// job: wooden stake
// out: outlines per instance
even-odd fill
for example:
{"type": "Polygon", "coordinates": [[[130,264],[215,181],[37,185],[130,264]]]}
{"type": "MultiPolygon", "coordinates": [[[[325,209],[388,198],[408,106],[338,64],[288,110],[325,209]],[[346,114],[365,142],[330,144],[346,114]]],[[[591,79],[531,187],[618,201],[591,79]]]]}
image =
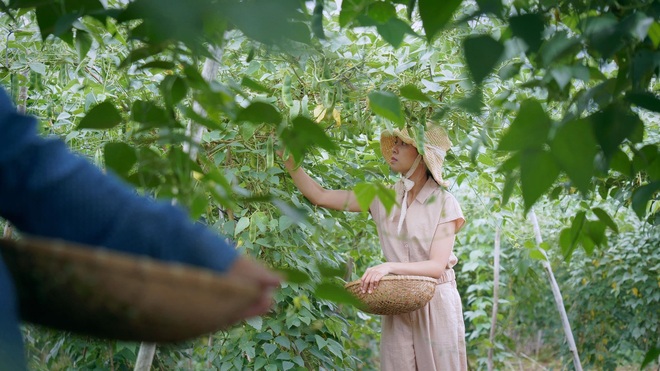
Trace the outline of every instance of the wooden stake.
{"type": "MultiPolygon", "coordinates": [[[[204,131],[204,127],[195,123],[191,120],[188,124],[186,134],[190,136],[191,142],[184,142],[183,147],[184,152],[188,153],[193,162],[196,160],[198,147],[201,141],[204,131]]],[[[156,349],[156,344],[142,342],[139,350],[138,357],[136,361],[135,371],[147,371],[150,369],[156,349]],[[142,353],[144,358],[139,357],[142,353]]],[[[206,81],[210,81],[214,80],[218,72],[219,64],[217,61],[221,58],[223,51],[220,47],[214,51],[214,59],[207,58],[203,66],[202,76],[206,81]]],[[[203,117],[207,115],[201,106],[197,102],[193,102],[193,111],[203,117]]]]}
{"type": "Polygon", "coordinates": [[[495,344],[495,336],[497,319],[499,295],[499,284],[500,262],[500,243],[501,239],[500,235],[501,229],[501,222],[496,231],[494,245],[494,269],[493,292],[493,303],[490,334],[489,341],[490,339],[490,346],[488,352],[488,370],[493,371],[493,355],[495,344]]]}
{"type": "Polygon", "coordinates": [[[560,290],[556,280],[544,249],[540,246],[543,241],[542,240],[540,229],[535,212],[531,210],[528,215],[533,225],[537,245],[545,258],[542,262],[543,267],[548,277],[552,290],[556,305],[560,315],[563,327],[568,344],[573,357],[574,366],[576,371],[582,371],[582,367],[572,331],[564,305],[560,290]]]}

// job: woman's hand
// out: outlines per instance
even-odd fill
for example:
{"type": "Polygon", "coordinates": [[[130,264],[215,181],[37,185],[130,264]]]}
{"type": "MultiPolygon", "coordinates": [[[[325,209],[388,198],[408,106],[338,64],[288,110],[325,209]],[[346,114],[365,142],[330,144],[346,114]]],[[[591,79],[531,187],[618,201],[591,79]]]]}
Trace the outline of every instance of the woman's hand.
{"type": "Polygon", "coordinates": [[[384,263],[368,268],[361,278],[361,285],[362,293],[372,293],[378,286],[379,281],[387,274],[391,273],[391,263],[384,263]]]}

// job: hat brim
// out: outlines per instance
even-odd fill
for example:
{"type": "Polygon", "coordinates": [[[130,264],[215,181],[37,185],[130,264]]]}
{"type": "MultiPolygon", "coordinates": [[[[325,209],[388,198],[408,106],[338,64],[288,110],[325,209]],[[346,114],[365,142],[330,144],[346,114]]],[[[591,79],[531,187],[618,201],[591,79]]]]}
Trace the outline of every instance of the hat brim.
{"type": "Polygon", "coordinates": [[[34,239],[15,241],[0,239],[0,251],[17,288],[21,318],[26,321],[59,329],[104,338],[130,341],[175,342],[193,338],[225,328],[241,318],[241,314],[257,301],[260,295],[258,287],[203,269],[167,263],[95,247],[88,247],[61,241],[34,239]]]}

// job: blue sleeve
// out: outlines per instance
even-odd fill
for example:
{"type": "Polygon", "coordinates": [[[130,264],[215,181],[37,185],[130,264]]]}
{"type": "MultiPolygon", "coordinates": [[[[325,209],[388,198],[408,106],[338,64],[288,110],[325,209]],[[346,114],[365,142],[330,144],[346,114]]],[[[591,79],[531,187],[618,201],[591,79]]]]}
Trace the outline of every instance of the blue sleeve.
{"type": "Polygon", "coordinates": [[[36,133],[36,119],[17,113],[5,92],[0,87],[0,215],[10,221],[22,232],[50,238],[58,238],[85,244],[100,246],[135,254],[146,255],[162,260],[199,266],[218,271],[226,271],[237,257],[237,251],[218,235],[201,225],[193,223],[183,211],[177,207],[140,196],[114,176],[106,175],[87,160],[70,152],[61,141],[44,139],[36,133]]]}

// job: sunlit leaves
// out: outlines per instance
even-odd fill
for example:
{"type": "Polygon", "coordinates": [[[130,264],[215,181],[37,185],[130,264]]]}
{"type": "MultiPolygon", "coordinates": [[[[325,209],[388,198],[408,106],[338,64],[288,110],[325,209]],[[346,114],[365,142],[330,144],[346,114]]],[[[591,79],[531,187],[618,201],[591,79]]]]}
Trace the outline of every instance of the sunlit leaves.
{"type": "Polygon", "coordinates": [[[396,95],[390,92],[380,91],[373,91],[368,95],[370,108],[378,115],[387,119],[402,127],[405,123],[405,119],[399,99],[396,95]]]}
{"type": "Polygon", "coordinates": [[[429,0],[418,0],[419,11],[426,37],[429,42],[435,37],[440,30],[444,28],[451,19],[454,13],[462,3],[462,0],[449,0],[445,1],[429,0]]]}
{"type": "Polygon", "coordinates": [[[498,62],[504,50],[504,46],[498,41],[487,35],[480,35],[476,36],[469,36],[464,39],[464,52],[467,65],[476,84],[481,84],[486,77],[491,73],[498,62]]]}
{"type": "Polygon", "coordinates": [[[78,126],[78,129],[110,129],[122,122],[122,118],[119,112],[115,106],[111,101],[106,101],[97,105],[90,110],[81,121],[78,126]]]}

